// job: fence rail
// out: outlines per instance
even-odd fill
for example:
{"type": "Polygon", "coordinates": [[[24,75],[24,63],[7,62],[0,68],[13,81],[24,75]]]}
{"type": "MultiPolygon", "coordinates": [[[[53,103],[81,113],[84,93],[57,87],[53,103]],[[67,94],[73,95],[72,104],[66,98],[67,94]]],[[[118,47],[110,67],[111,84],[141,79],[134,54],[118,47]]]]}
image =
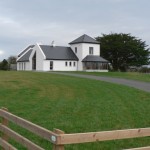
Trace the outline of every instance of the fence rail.
{"type": "MultiPolygon", "coordinates": [[[[2,108],[1,110],[0,108],[0,115],[2,118],[2,122],[0,125],[0,130],[3,134],[1,138],[0,139],[0,144],[3,148],[3,150],[15,150],[17,149],[8,143],[9,138],[12,138],[30,150],[44,150],[44,149],[14,131],[8,127],[9,120],[17,125],[22,127],[43,138],[49,141],[53,144],[53,150],[64,150],[64,146],[67,144],[74,144],[91,142],[104,141],[112,140],[125,139],[141,137],[145,137],[150,136],[150,128],[132,129],[121,130],[107,131],[98,132],[80,133],[66,134],[62,131],[58,129],[54,129],[54,131],[51,131],[30,122],[26,120],[8,112],[7,109],[2,108]]],[[[127,150],[150,150],[150,145],[149,147],[145,147],[129,149],[127,150]]]]}
{"type": "Polygon", "coordinates": [[[139,129],[135,129],[121,130],[108,131],[98,132],[83,133],[71,134],[65,134],[61,135],[61,139],[60,143],[57,144],[71,144],[84,143],[88,142],[103,141],[113,140],[122,139],[134,138],[139,137],[143,137],[150,136],[150,128],[143,128],[139,129]]]}

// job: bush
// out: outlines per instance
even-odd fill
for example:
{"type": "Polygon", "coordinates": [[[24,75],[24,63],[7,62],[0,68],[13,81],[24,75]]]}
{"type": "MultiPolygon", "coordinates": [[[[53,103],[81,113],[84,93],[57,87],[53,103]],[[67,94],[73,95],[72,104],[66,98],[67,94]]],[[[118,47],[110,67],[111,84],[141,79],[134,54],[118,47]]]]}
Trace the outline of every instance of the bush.
{"type": "Polygon", "coordinates": [[[150,73],[150,68],[144,67],[143,67],[139,69],[139,72],[142,73],[150,73]]]}

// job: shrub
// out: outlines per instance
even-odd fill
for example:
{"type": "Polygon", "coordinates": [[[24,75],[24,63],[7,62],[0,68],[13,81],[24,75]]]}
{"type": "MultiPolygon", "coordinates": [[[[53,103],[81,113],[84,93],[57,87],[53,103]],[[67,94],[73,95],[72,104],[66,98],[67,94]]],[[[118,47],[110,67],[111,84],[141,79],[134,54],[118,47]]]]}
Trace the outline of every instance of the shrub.
{"type": "Polygon", "coordinates": [[[142,73],[150,73],[150,68],[144,67],[143,67],[139,69],[139,72],[142,73]]]}

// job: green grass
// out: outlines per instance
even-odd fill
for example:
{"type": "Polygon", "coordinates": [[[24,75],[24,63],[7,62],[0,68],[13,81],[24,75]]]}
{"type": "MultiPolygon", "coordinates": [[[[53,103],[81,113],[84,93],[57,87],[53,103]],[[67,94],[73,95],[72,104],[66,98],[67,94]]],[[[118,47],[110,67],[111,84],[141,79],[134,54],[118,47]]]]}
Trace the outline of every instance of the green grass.
{"type": "Polygon", "coordinates": [[[90,75],[103,76],[110,77],[119,78],[123,78],[127,79],[136,80],[147,82],[150,82],[150,74],[141,73],[135,72],[82,72],[78,71],[76,72],[70,72],[70,73],[85,74],[90,75]]]}
{"type": "MultiPolygon", "coordinates": [[[[0,107],[7,107],[9,111],[15,114],[50,130],[57,128],[62,130],[66,133],[88,132],[97,131],[113,130],[118,129],[139,128],[150,127],[150,94],[139,90],[121,85],[117,85],[109,83],[98,81],[71,77],[47,73],[29,72],[5,72],[0,72],[0,107]]],[[[148,146],[150,142],[150,137],[145,138],[141,138],[124,140],[101,142],[72,145],[67,145],[65,149],[72,150],[89,150],[93,149],[98,150],[98,149],[107,150],[117,150],[134,147],[148,146]]],[[[13,124],[9,125],[18,132],[46,149],[52,149],[52,145],[48,142],[13,124]]],[[[16,145],[18,149],[24,150],[25,149],[11,139],[11,143],[16,145]]]]}

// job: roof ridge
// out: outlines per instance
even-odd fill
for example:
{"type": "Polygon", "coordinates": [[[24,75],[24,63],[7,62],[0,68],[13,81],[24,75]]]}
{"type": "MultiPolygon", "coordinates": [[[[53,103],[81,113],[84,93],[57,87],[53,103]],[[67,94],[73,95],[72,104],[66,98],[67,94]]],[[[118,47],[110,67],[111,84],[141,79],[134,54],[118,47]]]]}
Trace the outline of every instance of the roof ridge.
{"type": "Polygon", "coordinates": [[[33,44],[31,45],[29,45],[21,51],[18,55],[18,57],[22,56],[27,50],[31,49],[36,45],[33,44]]]}
{"type": "Polygon", "coordinates": [[[84,34],[83,37],[83,42],[85,40],[86,34],[84,34]]]}
{"type": "MultiPolygon", "coordinates": [[[[53,47],[50,45],[44,44],[40,44],[40,46],[48,46],[53,47]]],[[[53,46],[56,47],[67,47],[68,48],[70,46],[53,46]]]]}

